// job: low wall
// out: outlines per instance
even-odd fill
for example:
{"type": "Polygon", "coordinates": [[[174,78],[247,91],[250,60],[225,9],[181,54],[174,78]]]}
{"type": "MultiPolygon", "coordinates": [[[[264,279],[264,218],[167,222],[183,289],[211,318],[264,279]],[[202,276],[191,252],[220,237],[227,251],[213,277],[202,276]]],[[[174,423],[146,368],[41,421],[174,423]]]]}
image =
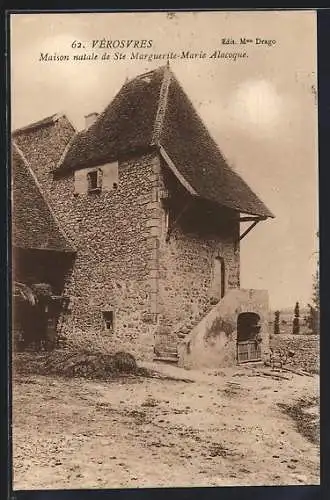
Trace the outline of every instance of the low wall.
{"type": "Polygon", "coordinates": [[[220,367],[231,366],[237,363],[236,357],[237,341],[237,319],[239,314],[243,312],[254,312],[259,314],[261,328],[260,335],[262,339],[261,348],[263,352],[268,351],[269,345],[268,320],[268,291],[260,290],[233,289],[228,291],[224,298],[217,304],[212,309],[178,346],[179,362],[179,366],[187,368],[210,367],[216,368],[220,367]]]}
{"type": "Polygon", "coordinates": [[[295,354],[290,360],[290,364],[294,367],[298,368],[314,373],[319,373],[319,335],[297,335],[289,334],[285,335],[281,334],[276,335],[271,335],[270,342],[270,346],[274,348],[280,348],[286,350],[292,350],[295,354]]]}

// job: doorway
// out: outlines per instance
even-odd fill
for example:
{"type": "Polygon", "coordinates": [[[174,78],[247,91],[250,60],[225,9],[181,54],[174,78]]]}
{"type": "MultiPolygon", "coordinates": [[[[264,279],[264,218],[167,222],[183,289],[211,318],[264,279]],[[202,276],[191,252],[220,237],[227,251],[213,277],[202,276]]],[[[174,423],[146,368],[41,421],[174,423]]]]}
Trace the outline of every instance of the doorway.
{"type": "Polygon", "coordinates": [[[261,329],[260,322],[260,317],[257,313],[251,312],[246,312],[239,314],[237,321],[237,362],[239,363],[261,361],[261,339],[259,334],[261,329]]]}
{"type": "Polygon", "coordinates": [[[62,297],[53,296],[49,287],[48,295],[42,294],[34,288],[22,283],[14,282],[13,297],[13,304],[12,327],[14,346],[16,350],[23,350],[27,348],[39,349],[43,346],[46,350],[52,350],[56,344],[57,332],[56,334],[57,321],[61,311],[62,297]]]}

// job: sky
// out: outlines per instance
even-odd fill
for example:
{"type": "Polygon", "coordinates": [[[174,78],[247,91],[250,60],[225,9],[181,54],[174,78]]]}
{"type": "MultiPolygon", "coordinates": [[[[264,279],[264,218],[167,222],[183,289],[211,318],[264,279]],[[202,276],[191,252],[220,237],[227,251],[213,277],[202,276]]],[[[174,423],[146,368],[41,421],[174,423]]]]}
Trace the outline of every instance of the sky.
{"type": "Polygon", "coordinates": [[[252,12],[224,12],[19,14],[11,15],[11,118],[14,129],[55,113],[64,112],[78,129],[84,128],[84,115],[95,111],[100,113],[111,101],[126,80],[161,65],[167,61],[130,60],[131,52],[159,54],[189,50],[194,53],[206,52],[207,58],[170,60],[170,65],[228,162],[245,180],[276,217],[260,223],[241,241],[241,288],[268,289],[272,309],[294,306],[297,300],[303,305],[311,301],[313,277],[317,263],[318,199],[316,31],[316,13],[312,11],[252,12]],[[92,40],[152,40],[152,47],[148,49],[103,50],[92,40]],[[247,57],[234,59],[218,59],[209,57],[216,49],[225,52],[246,52],[247,57]],[[39,61],[41,53],[69,55],[70,61],[39,61]],[[73,54],[98,54],[98,61],[71,61],[73,54]],[[247,44],[221,44],[223,38],[239,41],[242,36],[254,41],[247,44]],[[126,53],[126,59],[113,60],[114,52],[126,53]],[[111,53],[112,58],[105,61],[99,60],[104,52],[111,53]],[[85,48],[72,48],[72,41],[79,41],[85,48]],[[276,42],[255,44],[257,38],[276,42]]]}

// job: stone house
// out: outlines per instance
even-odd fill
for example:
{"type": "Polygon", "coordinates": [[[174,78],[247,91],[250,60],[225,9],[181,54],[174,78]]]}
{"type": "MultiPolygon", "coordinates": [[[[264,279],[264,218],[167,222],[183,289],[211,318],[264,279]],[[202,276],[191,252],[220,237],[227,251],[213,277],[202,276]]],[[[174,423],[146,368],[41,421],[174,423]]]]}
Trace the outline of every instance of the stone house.
{"type": "MultiPolygon", "coordinates": [[[[274,216],[239,175],[229,166],[170,68],[166,66],[139,76],[125,83],[108,107],[100,114],[86,116],[86,128],[77,133],[65,115],[56,115],[14,132],[13,143],[32,172],[61,230],[75,250],[68,266],[56,266],[56,276],[48,276],[49,283],[68,299],[67,307],[60,311],[57,322],[57,331],[74,339],[78,332],[92,342],[96,334],[114,349],[126,349],[143,359],[160,359],[186,366],[220,366],[237,362],[260,359],[268,344],[267,318],[268,312],[268,299],[266,290],[240,290],[240,241],[258,222],[274,216]],[[240,222],[251,222],[251,226],[240,235],[240,222]],[[62,281],[59,287],[54,280],[62,281]]],[[[17,159],[14,150],[13,169],[15,173],[17,159]]],[[[15,227],[16,211],[14,206],[13,223],[15,227]]]]}

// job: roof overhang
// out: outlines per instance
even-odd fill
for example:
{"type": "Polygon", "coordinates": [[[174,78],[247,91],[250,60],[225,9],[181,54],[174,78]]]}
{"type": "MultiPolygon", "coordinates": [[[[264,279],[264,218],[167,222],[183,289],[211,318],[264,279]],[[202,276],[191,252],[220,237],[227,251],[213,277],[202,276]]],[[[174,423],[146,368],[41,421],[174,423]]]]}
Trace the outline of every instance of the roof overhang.
{"type": "MultiPolygon", "coordinates": [[[[166,164],[175,176],[180,183],[192,196],[202,198],[180,172],[162,145],[158,143],[158,148],[161,156],[164,160],[166,164]]],[[[245,215],[239,218],[239,222],[247,222],[251,221],[253,223],[248,230],[244,232],[240,238],[241,240],[251,230],[255,227],[258,222],[263,221],[269,218],[274,218],[274,214],[266,215],[249,214],[245,211],[245,215]]],[[[223,204],[224,207],[229,208],[235,210],[239,213],[241,213],[239,208],[228,207],[227,205],[223,204]]]]}
{"type": "Polygon", "coordinates": [[[75,248],[69,249],[65,249],[49,247],[43,247],[31,246],[27,247],[20,245],[16,245],[13,241],[12,246],[13,250],[23,251],[27,251],[31,252],[32,251],[55,253],[60,254],[71,255],[73,256],[77,254],[77,249],[75,248]]]}
{"type": "Polygon", "coordinates": [[[165,150],[163,146],[159,145],[159,151],[162,157],[167,165],[181,184],[185,187],[190,194],[194,196],[198,196],[197,192],[195,190],[179,171],[165,150]]]}
{"type": "Polygon", "coordinates": [[[239,218],[239,222],[251,222],[251,223],[247,229],[241,234],[239,239],[242,240],[259,222],[264,221],[269,217],[266,216],[243,216],[239,218]]]}

